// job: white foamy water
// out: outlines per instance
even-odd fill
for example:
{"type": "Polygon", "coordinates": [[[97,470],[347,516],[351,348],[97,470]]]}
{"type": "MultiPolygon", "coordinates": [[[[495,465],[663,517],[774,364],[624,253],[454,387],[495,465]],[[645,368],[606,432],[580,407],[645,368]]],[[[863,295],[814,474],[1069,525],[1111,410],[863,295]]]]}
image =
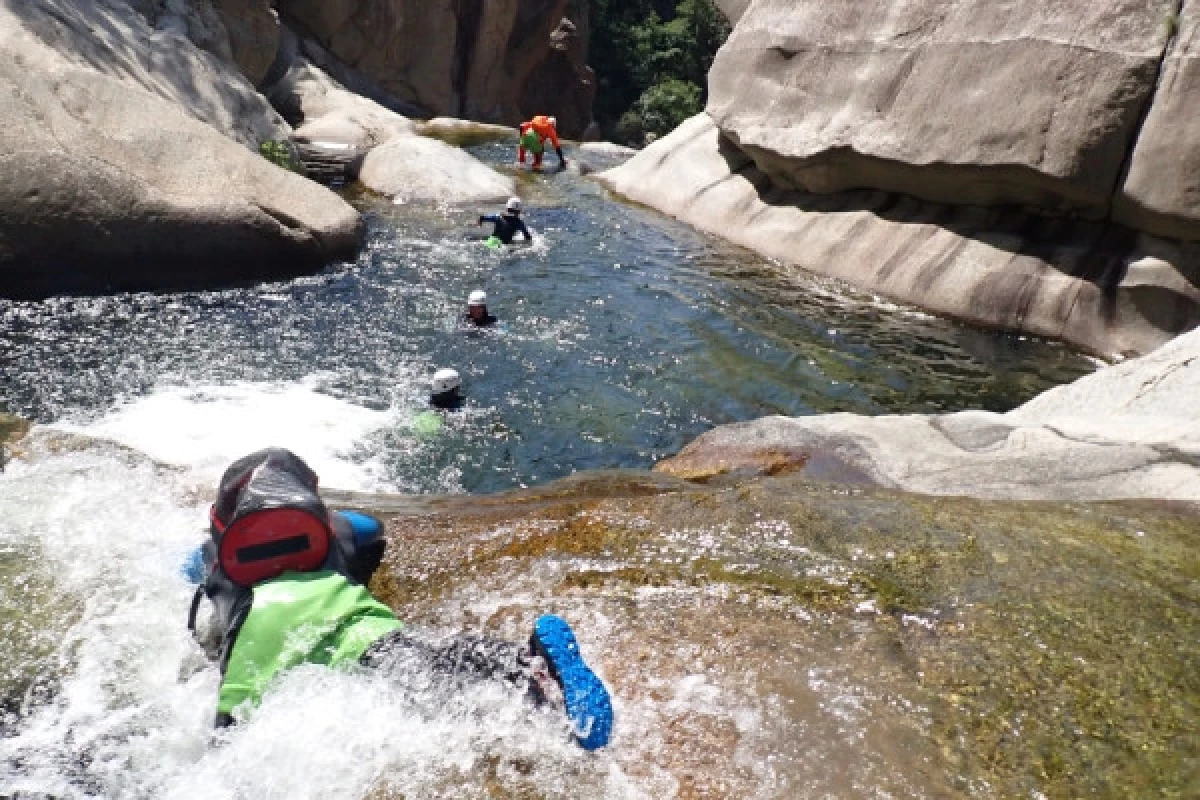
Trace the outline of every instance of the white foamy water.
{"type": "MultiPolygon", "coordinates": [[[[355,407],[305,386],[236,386],[194,389],[168,388],[122,406],[92,423],[61,426],[74,432],[111,439],[150,457],[100,444],[67,447],[35,431],[27,456],[0,473],[0,551],[37,550],[36,568],[52,583],[63,608],[28,608],[26,613],[72,614],[48,696],[32,702],[0,741],[0,796],[28,795],[70,798],[355,798],[381,789],[405,797],[461,796],[460,787],[482,786],[482,775],[547,796],[645,797],[604,755],[586,754],[572,743],[562,714],[538,711],[499,687],[411,697],[378,675],[305,666],[286,675],[249,719],[233,729],[216,733],[211,727],[219,679],[216,666],[206,661],[184,626],[192,590],[178,570],[188,552],[204,539],[208,496],[197,497],[195,488],[235,457],[267,444],[284,444],[302,453],[329,483],[360,489],[378,485],[369,468],[346,455],[391,415],[355,407]]],[[[6,658],[20,661],[19,643],[6,642],[6,658]]]]}
{"type": "Polygon", "coordinates": [[[302,456],[319,474],[324,487],[377,492],[395,488],[386,478],[382,465],[363,448],[370,435],[398,421],[398,411],[369,409],[319,391],[316,377],[298,384],[252,383],[188,387],[168,386],[123,404],[98,419],[86,422],[64,422],[53,425],[53,429],[114,441],[138,451],[161,463],[187,468],[198,479],[214,483],[226,466],[237,458],[268,446],[284,447],[302,456]]]}

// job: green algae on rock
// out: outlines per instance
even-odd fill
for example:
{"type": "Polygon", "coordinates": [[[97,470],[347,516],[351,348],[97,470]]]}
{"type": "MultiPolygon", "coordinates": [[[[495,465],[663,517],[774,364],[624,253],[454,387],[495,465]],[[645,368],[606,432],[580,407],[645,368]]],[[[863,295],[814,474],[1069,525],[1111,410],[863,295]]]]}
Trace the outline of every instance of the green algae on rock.
{"type": "MultiPolygon", "coordinates": [[[[1145,504],[1056,505],[923,497],[811,483],[795,473],[734,484],[702,487],[632,479],[627,497],[614,477],[588,476],[530,493],[426,501],[389,517],[389,559],[373,587],[409,622],[448,631],[474,629],[520,640],[537,612],[554,611],[572,619],[618,700],[618,742],[610,754],[628,774],[654,775],[684,797],[892,793],[903,796],[1184,796],[1200,775],[1200,612],[1200,523],[1192,508],[1145,504]]],[[[496,796],[531,796],[502,768],[490,776],[464,775],[463,783],[492,782],[496,796]]]]}

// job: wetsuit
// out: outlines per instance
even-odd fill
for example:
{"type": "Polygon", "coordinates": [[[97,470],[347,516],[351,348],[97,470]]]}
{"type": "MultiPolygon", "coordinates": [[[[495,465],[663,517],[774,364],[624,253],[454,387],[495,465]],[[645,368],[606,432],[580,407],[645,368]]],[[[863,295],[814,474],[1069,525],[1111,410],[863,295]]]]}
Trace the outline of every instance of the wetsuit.
{"type": "Polygon", "coordinates": [[[465,315],[468,322],[476,327],[488,327],[495,324],[498,321],[496,317],[485,311],[484,315],[478,319],[471,316],[469,312],[465,315]]]}
{"type": "Polygon", "coordinates": [[[287,451],[267,449],[234,463],[221,482],[235,498],[223,507],[220,498],[212,514],[214,534],[200,549],[200,557],[187,562],[188,573],[200,584],[188,622],[194,632],[199,602],[206,595],[213,602],[217,653],[222,677],[218,698],[216,726],[232,725],[234,710],[245,703],[256,704],[279,673],[304,662],[339,667],[361,665],[385,669],[389,674],[421,680],[411,674],[413,666],[459,683],[496,678],[531,693],[535,701],[542,698],[528,649],[510,642],[463,635],[441,644],[425,643],[402,632],[403,626],[391,609],[373,597],[365,586],[380,564],[386,544],[378,519],[354,512],[327,512],[315,490],[315,476],[303,462],[287,451]],[[220,535],[231,528],[239,517],[279,510],[292,512],[299,507],[328,521],[331,534],[327,556],[316,571],[288,571],[248,587],[236,584],[219,562],[220,535]]]}
{"type": "Polygon", "coordinates": [[[541,169],[544,150],[544,142],[549,139],[555,150],[560,162],[560,166],[565,166],[566,162],[555,127],[550,124],[548,117],[540,115],[527,122],[521,124],[518,152],[518,161],[524,165],[526,150],[533,154],[533,169],[541,169]]]}
{"type": "Polygon", "coordinates": [[[494,224],[493,236],[506,245],[511,244],[519,231],[524,237],[525,241],[532,241],[532,235],[518,213],[506,212],[499,215],[484,215],[479,217],[479,223],[488,222],[494,224]]]}

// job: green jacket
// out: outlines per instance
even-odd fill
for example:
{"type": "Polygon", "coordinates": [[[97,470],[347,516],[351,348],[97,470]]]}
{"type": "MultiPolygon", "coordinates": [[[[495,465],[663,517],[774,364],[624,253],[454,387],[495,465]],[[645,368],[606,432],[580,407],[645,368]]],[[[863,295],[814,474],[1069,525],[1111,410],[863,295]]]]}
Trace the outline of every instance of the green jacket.
{"type": "Polygon", "coordinates": [[[257,704],[273,679],[282,672],[301,663],[314,663],[336,667],[357,663],[367,648],[384,635],[403,626],[389,608],[372,597],[366,588],[333,571],[303,573],[289,572],[254,587],[252,605],[238,632],[229,656],[218,698],[218,713],[229,714],[244,701],[257,704]]]}

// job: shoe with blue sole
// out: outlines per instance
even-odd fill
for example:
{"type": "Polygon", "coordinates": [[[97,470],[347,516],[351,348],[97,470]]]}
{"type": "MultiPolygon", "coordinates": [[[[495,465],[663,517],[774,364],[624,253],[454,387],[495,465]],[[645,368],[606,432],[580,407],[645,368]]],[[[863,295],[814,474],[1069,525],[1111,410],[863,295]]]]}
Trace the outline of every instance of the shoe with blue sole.
{"type": "Polygon", "coordinates": [[[531,641],[534,651],[545,660],[551,674],[562,690],[566,712],[574,727],[578,743],[586,750],[594,750],[605,746],[612,736],[613,713],[610,695],[604,684],[584,661],[574,633],[566,621],[555,615],[542,615],[535,623],[531,641]]]}

